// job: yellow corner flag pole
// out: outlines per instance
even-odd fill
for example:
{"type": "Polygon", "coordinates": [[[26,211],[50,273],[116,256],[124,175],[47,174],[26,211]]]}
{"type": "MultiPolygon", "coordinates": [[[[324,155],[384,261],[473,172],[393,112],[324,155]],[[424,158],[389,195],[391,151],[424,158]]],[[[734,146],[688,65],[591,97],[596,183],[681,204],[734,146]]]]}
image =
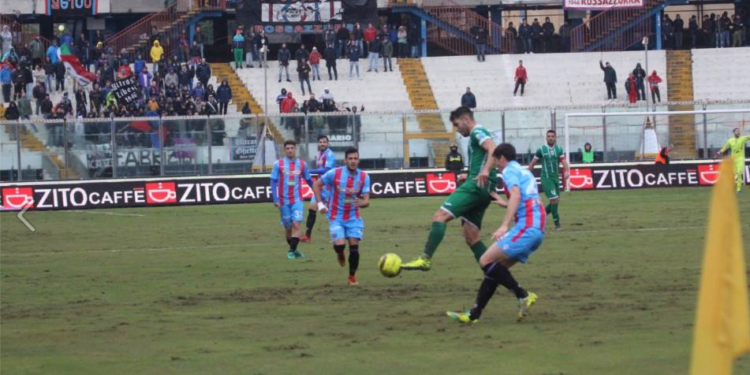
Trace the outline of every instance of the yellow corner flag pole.
{"type": "Polygon", "coordinates": [[[720,175],[717,183],[713,188],[698,300],[691,365],[691,375],[725,375],[732,374],[734,360],[750,350],[750,318],[745,261],[734,181],[732,158],[725,158],[720,167],[720,175]]]}

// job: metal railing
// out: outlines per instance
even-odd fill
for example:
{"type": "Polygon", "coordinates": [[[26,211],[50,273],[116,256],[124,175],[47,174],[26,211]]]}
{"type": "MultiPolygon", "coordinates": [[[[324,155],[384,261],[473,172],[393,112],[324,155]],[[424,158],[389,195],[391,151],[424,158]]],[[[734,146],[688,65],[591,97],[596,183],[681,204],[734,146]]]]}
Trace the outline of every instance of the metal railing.
{"type": "MultiPolygon", "coordinates": [[[[439,114],[446,127],[445,132],[450,131],[449,111],[413,111],[393,113],[329,113],[244,116],[108,119],[94,119],[70,122],[36,120],[16,122],[0,122],[1,180],[58,179],[78,178],[89,179],[124,177],[170,176],[258,173],[266,171],[278,154],[266,152],[285,139],[297,140],[300,156],[305,160],[314,161],[318,135],[328,135],[334,151],[341,154],[346,147],[360,147],[363,168],[408,168],[415,165],[433,167],[441,155],[435,155],[430,140],[437,134],[422,132],[419,127],[418,115],[426,113],[439,114]],[[32,135],[45,145],[43,149],[26,149],[21,136],[10,142],[19,124],[28,128],[18,131],[20,135],[31,132],[30,122],[40,131],[32,135]],[[269,121],[276,124],[281,133],[266,146],[264,127],[269,121]]],[[[515,144],[521,160],[527,160],[541,143],[547,130],[556,128],[559,139],[569,138],[572,162],[580,161],[580,150],[589,142],[597,153],[599,162],[622,162],[643,160],[645,125],[644,106],[594,104],[558,107],[511,107],[475,110],[475,119],[491,131],[497,143],[508,142],[515,144]],[[598,113],[602,115],[576,119],[565,126],[566,115],[573,113],[598,113]]],[[[649,110],[655,112],[648,120],[659,145],[667,145],[684,135],[686,118],[677,114],[670,118],[669,107],[678,104],[691,106],[696,110],[711,110],[709,114],[689,116],[687,127],[692,133],[685,159],[710,159],[731,135],[732,129],[739,126],[746,135],[750,129],[750,123],[745,127],[745,119],[750,117],[750,100],[738,101],[660,103],[649,110]],[[672,129],[676,120],[681,130],[673,134],[672,129]]],[[[456,136],[455,141],[465,153],[468,145],[466,139],[456,136]]]]}
{"type": "MultiPolygon", "coordinates": [[[[118,53],[124,48],[130,55],[135,54],[144,47],[144,52],[150,51],[149,41],[154,29],[161,35],[160,43],[164,49],[164,56],[167,57],[177,53],[181,31],[193,15],[205,11],[221,11],[226,9],[226,0],[177,0],[162,11],[145,17],[108,38],[105,43],[118,53]]],[[[147,52],[144,57],[148,56],[147,52]]]]}
{"type": "Polygon", "coordinates": [[[46,53],[46,49],[53,43],[50,40],[41,36],[37,33],[25,30],[22,24],[7,16],[0,14],[0,31],[5,25],[9,26],[11,32],[13,36],[13,45],[18,47],[31,42],[38,37],[42,45],[44,53],[46,53]]]}
{"type": "Polygon", "coordinates": [[[614,9],[604,11],[592,17],[582,24],[577,26],[571,30],[571,52],[581,52],[593,45],[600,43],[594,50],[623,50],[641,41],[644,36],[649,36],[652,32],[651,16],[646,18],[626,30],[619,29],[631,22],[637,21],[641,17],[647,14],[654,7],[664,3],[664,0],[647,0],[646,5],[642,8],[614,9]],[[615,33],[619,33],[610,40],[605,42],[603,40],[613,35],[615,33]]]}

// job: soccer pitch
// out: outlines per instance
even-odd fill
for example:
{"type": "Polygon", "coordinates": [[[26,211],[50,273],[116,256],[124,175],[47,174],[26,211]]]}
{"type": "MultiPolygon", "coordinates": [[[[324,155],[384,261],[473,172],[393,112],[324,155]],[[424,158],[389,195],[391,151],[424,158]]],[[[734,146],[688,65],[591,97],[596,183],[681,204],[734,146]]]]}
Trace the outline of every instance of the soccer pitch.
{"type": "MultiPolygon", "coordinates": [[[[526,264],[511,269],[523,286],[541,297],[524,323],[515,323],[516,301],[502,286],[477,325],[462,326],[446,318],[445,311],[471,307],[482,275],[462,237],[458,222],[449,223],[448,235],[436,254],[431,272],[405,272],[395,279],[382,278],[377,269],[378,258],[385,252],[397,252],[406,262],[421,252],[433,215],[442,198],[376,199],[363,213],[365,230],[357,288],[346,285],[347,268],[340,268],[328,240],[326,221],[319,217],[312,243],[299,245],[308,258],[289,262],[277,211],[271,204],[103,210],[80,212],[29,212],[26,216],[38,231],[32,233],[11,213],[0,214],[0,371],[4,374],[317,374],[687,374],[689,364],[693,325],[710,190],[699,187],[563,194],[560,209],[564,232],[549,231],[543,245],[526,264]]],[[[750,192],[738,195],[745,247],[750,244],[750,192]]],[[[493,205],[483,221],[486,244],[505,211],[493,205]]],[[[736,374],[750,373],[750,357],[737,361],[736,374]]]]}

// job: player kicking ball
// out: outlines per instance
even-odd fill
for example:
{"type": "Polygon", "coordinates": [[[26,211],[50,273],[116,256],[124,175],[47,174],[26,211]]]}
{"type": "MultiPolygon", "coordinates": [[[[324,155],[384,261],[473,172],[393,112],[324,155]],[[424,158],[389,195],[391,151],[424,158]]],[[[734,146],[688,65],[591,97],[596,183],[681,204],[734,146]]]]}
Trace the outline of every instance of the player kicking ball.
{"type": "Polygon", "coordinates": [[[559,168],[561,163],[563,166],[563,179],[567,181],[569,174],[569,167],[564,154],[563,148],[556,144],[556,133],[553,129],[546,132],[546,144],[542,146],[537,150],[535,155],[528,167],[529,171],[533,171],[534,165],[541,161],[541,184],[548,199],[549,203],[545,208],[545,212],[552,214],[555,226],[555,230],[561,230],[559,211],[558,210],[560,199],[560,189],[559,168]]]}
{"type": "Polygon", "coordinates": [[[736,192],[739,193],[743,184],[745,164],[745,145],[750,139],[750,135],[741,137],[741,133],[739,128],[734,128],[733,133],[734,137],[729,139],[723,147],[717,153],[718,157],[729,149],[734,160],[735,166],[734,175],[735,173],[736,192]]]}
{"type": "Polygon", "coordinates": [[[300,237],[304,206],[301,189],[301,179],[305,180],[311,187],[313,184],[306,162],[296,157],[297,147],[295,140],[287,140],[284,144],[285,157],[278,160],[274,163],[271,175],[271,190],[274,206],[279,208],[282,225],[285,229],[285,234],[289,249],[286,257],[290,260],[306,257],[297,248],[300,241],[300,237]]]}
{"type": "Polygon", "coordinates": [[[487,249],[486,245],[481,241],[480,231],[484,214],[492,199],[490,193],[494,192],[497,185],[497,173],[491,159],[491,153],[495,148],[495,144],[488,130],[475,122],[472,111],[468,108],[463,106],[458,108],[451,113],[450,120],[458,133],[465,137],[470,137],[468,157],[469,161],[469,175],[460,175],[459,180],[467,180],[450,195],[434,215],[427,242],[421,256],[401,266],[402,270],[414,270],[429,271],[431,267],[431,259],[444,238],[448,222],[456,218],[461,218],[466,243],[472,251],[477,262],[487,249]]]}
{"type": "MultiPolygon", "coordinates": [[[[330,170],[334,168],[336,164],[334,152],[329,147],[329,138],[325,135],[318,136],[318,150],[319,150],[316,161],[316,169],[310,171],[311,174],[321,176],[330,170]]],[[[316,221],[317,213],[317,202],[314,195],[309,205],[306,226],[306,232],[305,236],[301,238],[301,242],[306,243],[310,243],[313,229],[316,221]]],[[[324,189],[322,192],[323,203],[327,201],[330,191],[329,189],[324,189]]]]}
{"type": "Polygon", "coordinates": [[[501,172],[508,198],[507,202],[495,194],[493,203],[508,208],[501,226],[492,236],[495,241],[478,261],[484,272],[484,278],[480,286],[474,306],[468,312],[446,312],[450,318],[461,323],[473,323],[477,321],[498,287],[502,285],[514,294],[518,300],[519,306],[517,321],[521,322],[526,316],[530,308],[537,300],[537,295],[523,289],[510,273],[510,268],[518,262],[525,263],[530,255],[541,245],[545,235],[544,228],[546,215],[541,203],[535,178],[529,170],[520,166],[516,159],[516,152],[513,145],[505,143],[498,146],[492,154],[497,169],[501,172]],[[510,229],[511,222],[515,216],[515,225],[510,229]]]}
{"type": "Polygon", "coordinates": [[[330,235],[333,242],[333,246],[339,264],[343,267],[347,261],[344,252],[348,241],[349,247],[349,268],[348,285],[358,285],[356,274],[359,263],[359,242],[363,239],[364,222],[359,212],[360,208],[365,208],[369,206],[370,178],[368,174],[358,169],[359,161],[359,154],[357,148],[350,148],[345,151],[345,166],[336,168],[327,172],[312,185],[317,202],[318,210],[321,214],[328,214],[330,235]],[[327,187],[330,191],[330,197],[327,206],[321,195],[327,187]]]}

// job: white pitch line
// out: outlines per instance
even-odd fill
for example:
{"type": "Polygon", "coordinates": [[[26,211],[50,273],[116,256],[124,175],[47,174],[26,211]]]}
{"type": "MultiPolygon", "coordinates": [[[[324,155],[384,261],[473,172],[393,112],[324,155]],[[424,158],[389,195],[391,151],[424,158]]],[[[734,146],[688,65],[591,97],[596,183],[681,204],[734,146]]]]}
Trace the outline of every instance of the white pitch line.
{"type": "Polygon", "coordinates": [[[141,214],[121,213],[102,211],[94,211],[74,210],[67,210],[62,212],[74,213],[97,214],[102,215],[115,216],[138,217],[145,217],[148,215],[141,214]]]}
{"type": "MultiPolygon", "coordinates": [[[[77,251],[49,252],[18,253],[16,254],[0,254],[1,258],[8,258],[38,256],[50,256],[69,255],[113,253],[144,252],[154,252],[205,249],[217,249],[239,247],[251,248],[260,247],[279,247],[280,241],[245,244],[229,244],[198,246],[169,247],[155,248],[139,248],[123,249],[101,250],[77,251]]],[[[704,229],[706,227],[694,226],[688,226],[686,227],[672,227],[640,228],[636,229],[622,228],[587,230],[569,230],[558,233],[562,235],[569,234],[599,233],[610,232],[658,232],[688,230],[704,229]]],[[[377,240],[380,242],[393,242],[414,240],[414,237],[403,238],[388,237],[377,240]]],[[[459,234],[445,237],[448,238],[463,238],[459,234]]]]}

